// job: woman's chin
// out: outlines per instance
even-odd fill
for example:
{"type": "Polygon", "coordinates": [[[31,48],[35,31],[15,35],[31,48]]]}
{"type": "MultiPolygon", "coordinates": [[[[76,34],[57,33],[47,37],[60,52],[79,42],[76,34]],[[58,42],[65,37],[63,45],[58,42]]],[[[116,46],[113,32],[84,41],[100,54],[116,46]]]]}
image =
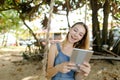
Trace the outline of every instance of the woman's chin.
{"type": "Polygon", "coordinates": [[[75,43],[76,41],[72,39],[70,39],[69,42],[71,43],[75,43]]]}

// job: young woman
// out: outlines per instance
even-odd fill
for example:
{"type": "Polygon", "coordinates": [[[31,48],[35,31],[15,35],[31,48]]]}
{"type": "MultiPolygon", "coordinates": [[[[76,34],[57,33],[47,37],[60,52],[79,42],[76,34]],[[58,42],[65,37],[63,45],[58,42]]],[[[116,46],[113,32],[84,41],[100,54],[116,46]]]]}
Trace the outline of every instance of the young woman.
{"type": "Polygon", "coordinates": [[[78,22],[74,24],[70,29],[67,35],[65,40],[62,42],[54,44],[51,44],[48,55],[47,71],[47,75],[46,73],[48,79],[55,80],[82,80],[83,75],[84,76],[87,76],[89,73],[91,69],[91,67],[89,63],[88,62],[84,62],[81,66],[80,64],[79,67],[80,71],[78,72],[77,72],[73,69],[75,69],[75,63],[70,62],[70,58],[73,48],[88,49],[89,49],[89,42],[88,29],[86,25],[82,22],[78,22]]]}

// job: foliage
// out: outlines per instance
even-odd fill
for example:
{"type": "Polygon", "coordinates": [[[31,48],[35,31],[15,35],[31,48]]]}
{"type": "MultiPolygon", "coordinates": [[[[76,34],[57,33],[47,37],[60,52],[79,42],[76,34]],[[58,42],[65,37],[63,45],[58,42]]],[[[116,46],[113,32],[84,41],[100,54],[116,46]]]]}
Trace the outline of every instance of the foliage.
{"type": "Polygon", "coordinates": [[[112,4],[112,12],[111,10],[113,18],[119,22],[120,22],[120,8],[119,4],[120,6],[120,1],[118,0],[114,0],[112,4]]]}
{"type": "MultiPolygon", "coordinates": [[[[120,1],[118,0],[55,0],[54,8],[53,9],[53,13],[56,14],[62,14],[61,11],[65,11],[67,13],[63,14],[66,15],[68,22],[68,27],[70,27],[69,24],[69,20],[68,18],[69,12],[75,10],[84,6],[84,4],[87,4],[94,13],[92,17],[94,21],[93,22],[94,27],[93,28],[93,38],[97,38],[95,40],[95,45],[102,46],[102,45],[107,43],[107,39],[108,31],[107,33],[108,27],[108,19],[110,12],[115,21],[116,19],[119,24],[120,22],[120,9],[119,4],[120,6],[120,1]],[[104,16],[102,35],[100,32],[98,17],[98,10],[101,10],[99,9],[103,9],[103,12],[104,16]]],[[[6,32],[8,28],[9,29],[13,29],[18,27],[13,26],[14,24],[19,25],[19,21],[21,21],[17,18],[20,18],[29,30],[32,35],[35,36],[33,31],[32,30],[25,22],[25,20],[27,20],[31,21],[37,18],[41,18],[42,19],[41,24],[42,22],[43,27],[47,27],[48,15],[47,17],[50,7],[50,1],[52,0],[0,0],[0,12],[1,12],[0,17],[0,23],[1,29],[0,30],[4,30],[4,28],[6,32]],[[16,15],[12,15],[13,17],[6,16],[2,11],[6,11],[8,10],[15,10],[16,15]],[[7,24],[5,23],[9,23],[9,25],[7,24]],[[18,21],[18,22],[15,21],[19,20],[18,21]],[[44,18],[43,16],[44,14],[44,18]],[[16,20],[15,18],[16,16],[16,20]],[[7,19],[9,20],[6,20],[7,19]]],[[[15,12],[12,12],[10,12],[11,14],[15,12]]],[[[5,14],[8,14],[9,12],[7,13],[5,14]]]]}
{"type": "MultiPolygon", "coordinates": [[[[24,19],[27,19],[32,20],[37,17],[41,15],[43,11],[44,13],[45,9],[48,9],[46,14],[47,14],[49,10],[50,0],[1,0],[0,3],[1,4],[0,7],[0,11],[9,10],[9,9],[13,9],[19,12],[20,13],[20,17],[24,19]]],[[[70,11],[75,10],[79,8],[83,7],[84,4],[88,3],[88,5],[90,5],[87,0],[87,3],[86,0],[55,0],[55,3],[53,11],[55,14],[60,14],[60,11],[66,11],[66,13],[70,11]]],[[[115,0],[111,1],[115,3],[112,3],[113,8],[111,9],[115,9],[111,11],[116,11],[114,12],[113,12],[115,16],[115,13],[119,9],[116,9],[120,6],[116,6],[118,7],[115,6],[120,4],[120,1],[118,0],[115,0]]],[[[101,5],[101,9],[103,4],[104,5],[105,0],[98,0],[99,8],[101,5]]],[[[46,20],[46,17],[45,18],[46,20]]]]}
{"type": "Polygon", "coordinates": [[[18,15],[16,11],[8,10],[10,11],[5,11],[0,13],[0,19],[1,17],[0,21],[1,25],[0,23],[0,29],[1,27],[0,31],[3,31],[4,29],[5,32],[9,30],[14,30],[19,27],[16,27],[21,25],[22,24],[18,21],[20,21],[20,17],[19,19],[18,15]]]}
{"type": "Polygon", "coordinates": [[[2,44],[4,43],[4,46],[7,44],[3,42],[6,42],[7,41],[6,38],[7,40],[7,35],[5,35],[5,33],[12,33],[16,35],[14,35],[17,39],[19,35],[19,31],[20,31],[24,30],[20,27],[22,24],[19,17],[17,12],[13,10],[8,10],[6,11],[2,11],[0,14],[0,32],[3,36],[3,33],[4,35],[3,39],[2,44]],[[5,38],[5,39],[4,40],[4,38],[5,38]]]}

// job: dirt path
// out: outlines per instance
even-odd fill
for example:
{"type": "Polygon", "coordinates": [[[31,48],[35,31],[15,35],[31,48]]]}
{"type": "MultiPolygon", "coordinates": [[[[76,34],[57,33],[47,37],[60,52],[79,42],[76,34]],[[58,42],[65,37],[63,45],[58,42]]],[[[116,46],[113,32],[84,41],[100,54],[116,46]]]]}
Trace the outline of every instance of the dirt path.
{"type": "Polygon", "coordinates": [[[23,57],[22,59],[20,52],[23,50],[15,49],[16,50],[12,49],[0,49],[0,80],[40,80],[40,78],[38,77],[42,76],[42,74],[41,67],[42,67],[40,62],[29,62],[25,60],[23,60],[23,57]]]}
{"type": "Polygon", "coordinates": [[[93,60],[95,61],[91,61],[91,63],[92,69],[90,75],[85,79],[88,80],[120,80],[120,61],[111,61],[115,64],[111,64],[109,61],[103,60],[93,60]]]}
{"type": "MultiPolygon", "coordinates": [[[[44,80],[43,78],[41,62],[32,62],[24,60],[23,59],[20,52],[24,50],[24,49],[17,48],[15,49],[7,49],[1,48],[0,51],[0,80],[44,80]]],[[[107,61],[103,60],[91,60],[90,64],[91,64],[92,69],[91,72],[88,77],[85,78],[85,80],[120,80],[120,62],[118,61],[113,61],[114,63],[114,65],[107,61]]]]}

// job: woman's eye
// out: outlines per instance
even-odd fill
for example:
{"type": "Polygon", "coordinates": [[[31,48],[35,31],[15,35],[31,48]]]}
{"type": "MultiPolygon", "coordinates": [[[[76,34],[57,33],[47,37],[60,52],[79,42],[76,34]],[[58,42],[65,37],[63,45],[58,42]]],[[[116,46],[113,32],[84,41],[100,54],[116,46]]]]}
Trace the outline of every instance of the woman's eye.
{"type": "Polygon", "coordinates": [[[83,36],[81,34],[78,36],[83,36]]]}
{"type": "Polygon", "coordinates": [[[83,34],[79,34],[79,36],[83,37],[83,34]]]}
{"type": "Polygon", "coordinates": [[[75,32],[78,32],[76,31],[78,30],[74,29],[75,32]]]}

